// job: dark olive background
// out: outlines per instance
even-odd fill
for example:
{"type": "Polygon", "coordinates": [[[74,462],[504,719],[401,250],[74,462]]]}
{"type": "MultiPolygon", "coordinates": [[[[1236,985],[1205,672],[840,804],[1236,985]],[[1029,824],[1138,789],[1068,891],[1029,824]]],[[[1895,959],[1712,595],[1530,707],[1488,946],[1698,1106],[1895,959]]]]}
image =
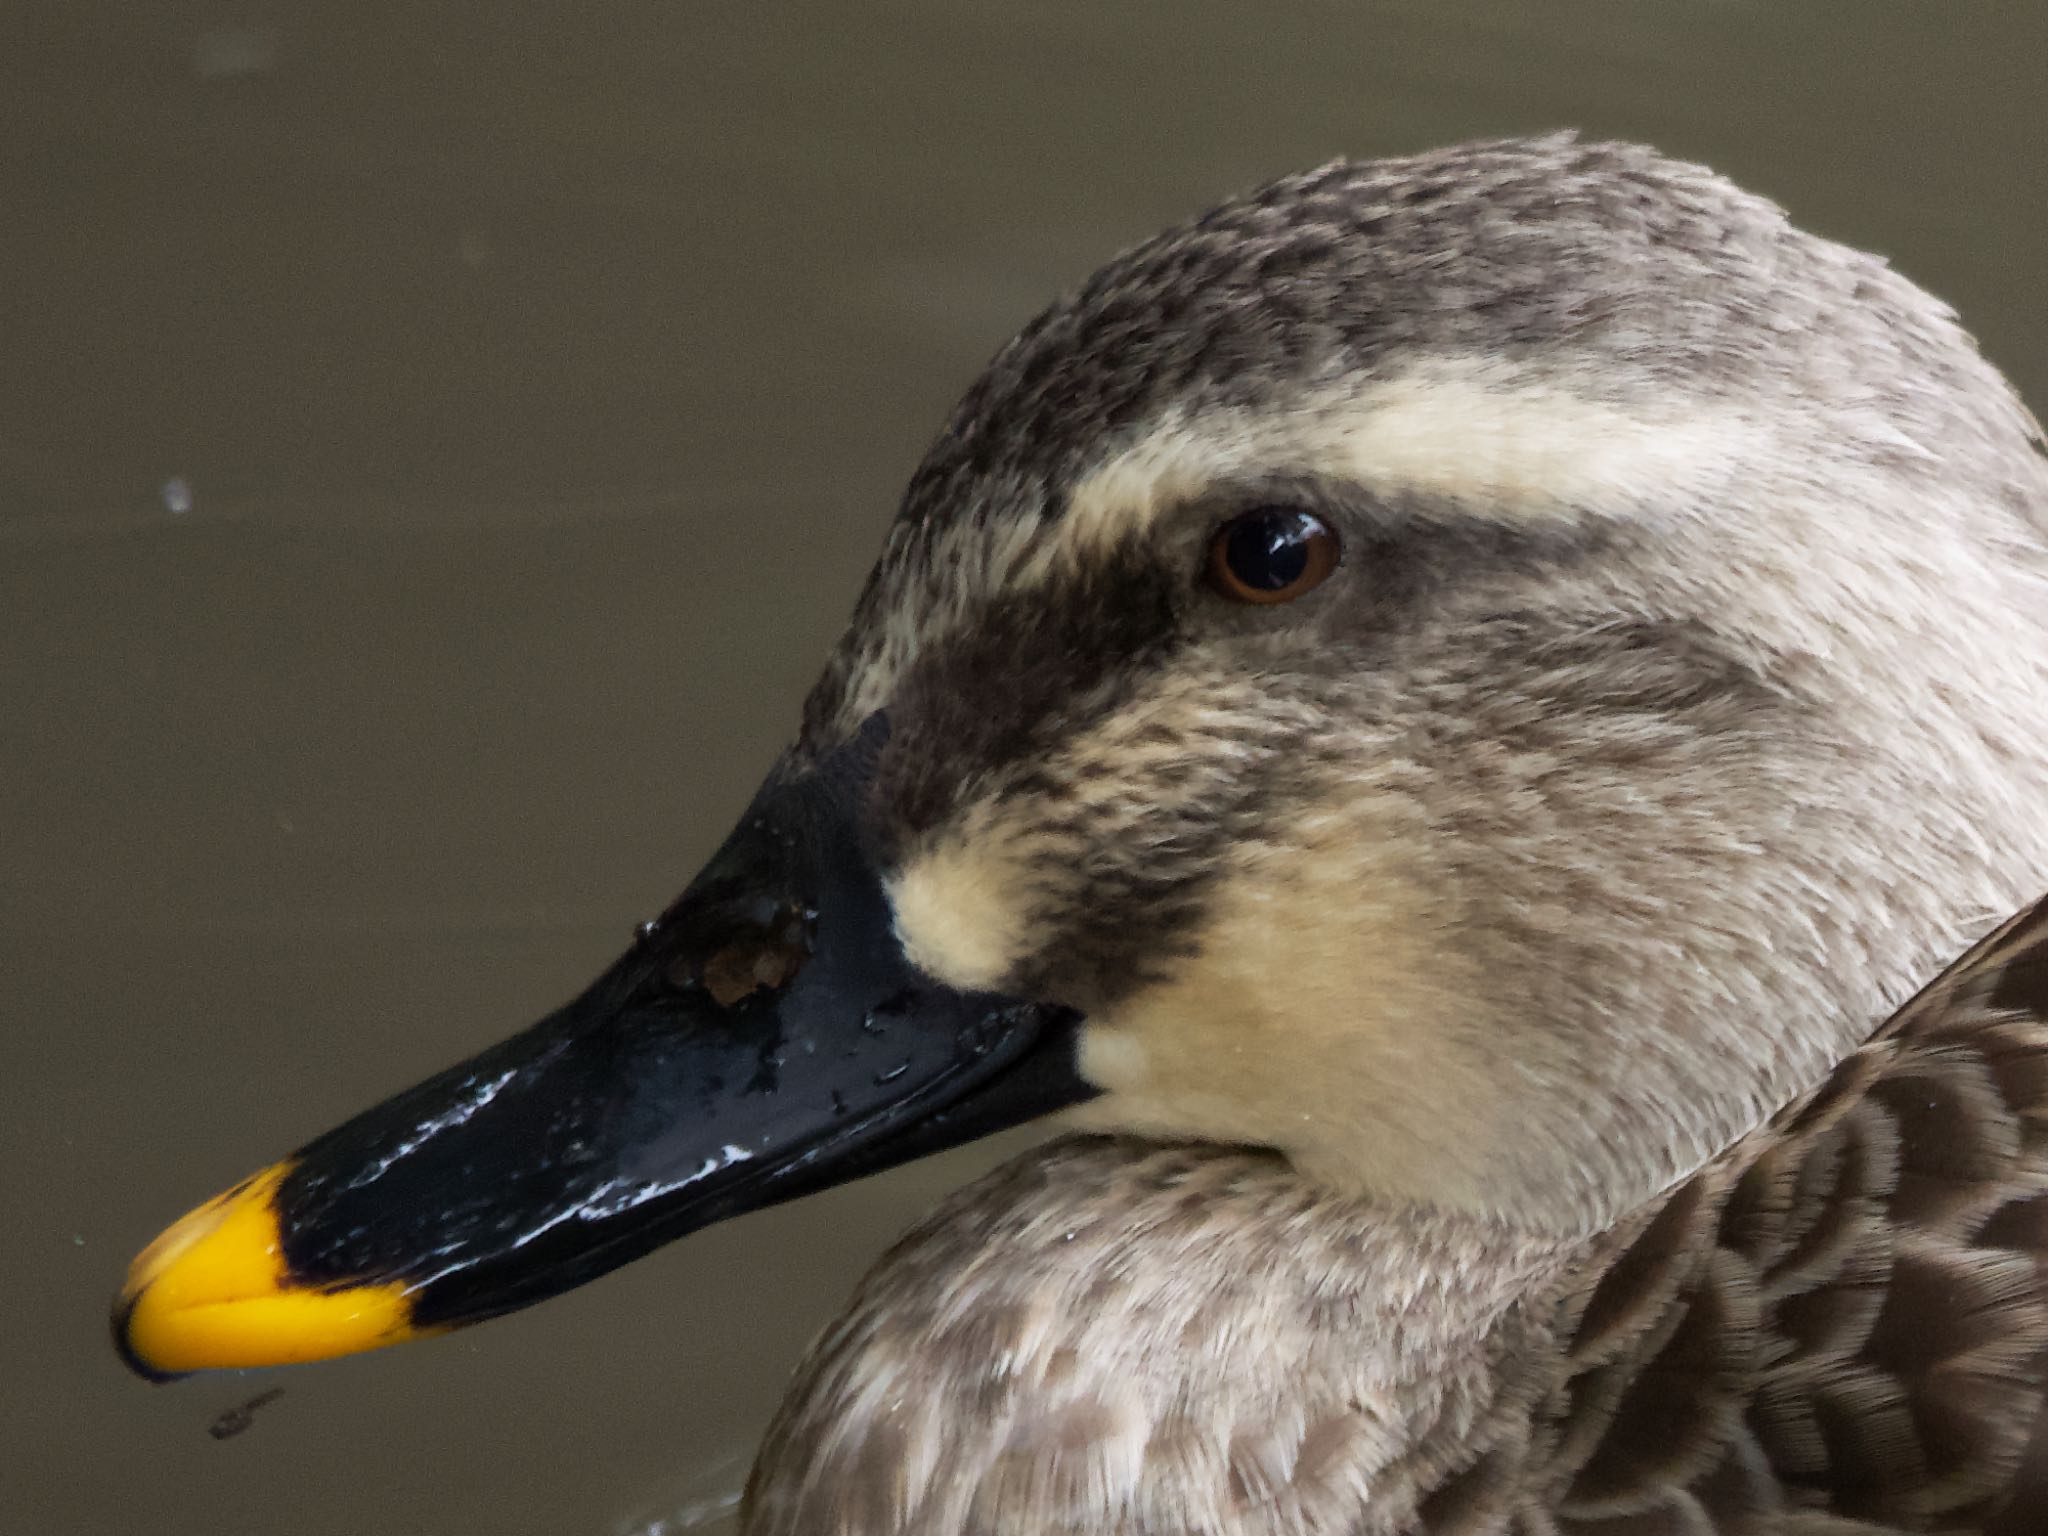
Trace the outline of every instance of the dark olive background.
{"type": "Polygon", "coordinates": [[[1065,4],[453,3],[449,0],[15,0],[0,9],[0,711],[0,1528],[10,1532],[501,1533],[622,1536],[715,1524],[796,1355],[891,1232],[990,1156],[986,1148],[708,1232],[572,1296],[453,1339],[332,1365],[150,1388],[124,1376],[104,1341],[104,1303],[132,1250],[185,1207],[365,1103],[527,1021],[603,965],[709,852],[789,728],[925,439],[984,357],[1045,299],[1123,244],[1253,181],[1328,159],[1556,125],[1640,137],[1726,168],[1825,232],[1880,251],[1955,304],[2038,404],[2048,395],[2048,177],[2041,168],[2048,6],[1918,0],[1065,4]],[[275,1383],[288,1389],[236,1440],[206,1434],[219,1411],[275,1383]]]}

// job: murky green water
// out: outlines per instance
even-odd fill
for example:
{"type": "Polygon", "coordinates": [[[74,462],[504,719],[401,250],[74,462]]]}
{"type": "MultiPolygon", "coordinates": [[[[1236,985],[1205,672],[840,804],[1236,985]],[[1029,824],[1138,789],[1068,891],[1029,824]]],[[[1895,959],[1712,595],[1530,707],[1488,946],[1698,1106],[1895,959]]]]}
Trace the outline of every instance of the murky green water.
{"type": "Polygon", "coordinates": [[[0,1198],[0,1528],[10,1532],[621,1534],[689,1529],[729,1499],[792,1361],[884,1240],[988,1149],[715,1229],[572,1296],[448,1341],[326,1366],[150,1389],[124,1376],[104,1341],[104,1303],[132,1250],[172,1215],[354,1109],[522,1023],[578,986],[695,870],[784,736],[925,439],[981,359],[1040,302],[1122,244],[1249,182],[1325,159],[1561,124],[1650,139],[1770,191],[1813,227],[1883,252],[1957,305],[2038,406],[2048,399],[2048,178],[2039,169],[2048,8],[2012,3],[1500,3],[760,5],[638,0],[612,5],[19,0],[0,11],[0,1198]],[[236,1439],[208,1436],[219,1412],[276,1383],[287,1389],[236,1439]]]}

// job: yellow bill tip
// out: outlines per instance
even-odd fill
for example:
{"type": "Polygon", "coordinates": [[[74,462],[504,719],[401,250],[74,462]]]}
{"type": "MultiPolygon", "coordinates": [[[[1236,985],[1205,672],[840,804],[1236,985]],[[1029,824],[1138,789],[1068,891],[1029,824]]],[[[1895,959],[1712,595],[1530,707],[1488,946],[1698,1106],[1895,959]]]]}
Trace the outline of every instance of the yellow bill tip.
{"type": "Polygon", "coordinates": [[[125,1361],[141,1375],[158,1379],[203,1369],[265,1366],[316,1360],[377,1348],[422,1335],[412,1324],[406,1286],[399,1282],[331,1288],[296,1284],[287,1269],[274,1197],[291,1164],[271,1167],[179,1219],[136,1257],[114,1306],[114,1340],[125,1361]]]}

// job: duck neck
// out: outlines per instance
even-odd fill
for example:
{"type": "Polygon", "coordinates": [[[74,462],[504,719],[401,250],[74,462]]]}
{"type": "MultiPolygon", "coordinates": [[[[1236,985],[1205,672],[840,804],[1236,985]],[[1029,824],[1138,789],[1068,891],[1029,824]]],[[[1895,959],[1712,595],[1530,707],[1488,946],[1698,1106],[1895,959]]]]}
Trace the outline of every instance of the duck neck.
{"type": "Polygon", "coordinates": [[[1310,1529],[1394,1530],[1467,1448],[1492,1438],[1503,1415],[1527,1411],[1496,1366],[1549,1322],[1577,1243],[1454,1213],[1389,1209],[1321,1193],[1278,1158],[1212,1147],[1168,1147],[1090,1137],[1026,1155],[959,1193],[887,1254],[808,1360],[756,1465],[750,1533],[974,1529],[974,1501],[1044,1516],[1033,1529],[1254,1532],[1310,1529]]]}

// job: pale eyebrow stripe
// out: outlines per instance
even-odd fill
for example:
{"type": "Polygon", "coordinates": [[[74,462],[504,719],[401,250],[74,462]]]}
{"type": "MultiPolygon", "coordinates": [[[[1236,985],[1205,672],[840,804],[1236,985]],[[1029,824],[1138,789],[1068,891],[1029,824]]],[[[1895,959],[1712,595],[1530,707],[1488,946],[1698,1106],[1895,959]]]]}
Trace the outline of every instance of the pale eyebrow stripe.
{"type": "MultiPolygon", "coordinates": [[[[1372,499],[1445,511],[1523,533],[1565,532],[1593,517],[1617,518],[1646,505],[1711,505],[1727,496],[1731,483],[1786,452],[1769,412],[1796,413],[1797,403],[1763,398],[1744,407],[1700,399],[1633,375],[1642,399],[1629,407],[1569,385],[1570,369],[1527,367],[1496,358],[1436,357],[1390,378],[1298,386],[1274,411],[1171,409],[1073,484],[1058,515],[955,520],[925,553],[925,564],[950,573],[929,607],[892,609],[844,707],[851,720],[885,704],[909,655],[947,640],[978,604],[1001,592],[1033,591],[1148,537],[1160,522],[1225,487],[1293,480],[1349,485],[1372,499]]],[[[1893,450],[1923,452],[1875,415],[1866,421],[1836,411],[1829,416],[1833,432],[1858,431],[1893,450]]]]}
{"type": "Polygon", "coordinates": [[[1639,413],[1494,362],[1435,360],[1391,380],[1312,393],[1273,413],[1233,410],[1170,415],[1076,483],[1056,524],[1010,569],[1010,581],[1028,586],[1147,534],[1160,519],[1223,485],[1294,476],[1347,483],[1384,500],[1432,500],[1529,532],[1563,528],[1593,513],[1616,514],[1649,501],[1710,496],[1767,448],[1768,427],[1751,412],[1674,397],[1648,401],[1639,413]]]}

